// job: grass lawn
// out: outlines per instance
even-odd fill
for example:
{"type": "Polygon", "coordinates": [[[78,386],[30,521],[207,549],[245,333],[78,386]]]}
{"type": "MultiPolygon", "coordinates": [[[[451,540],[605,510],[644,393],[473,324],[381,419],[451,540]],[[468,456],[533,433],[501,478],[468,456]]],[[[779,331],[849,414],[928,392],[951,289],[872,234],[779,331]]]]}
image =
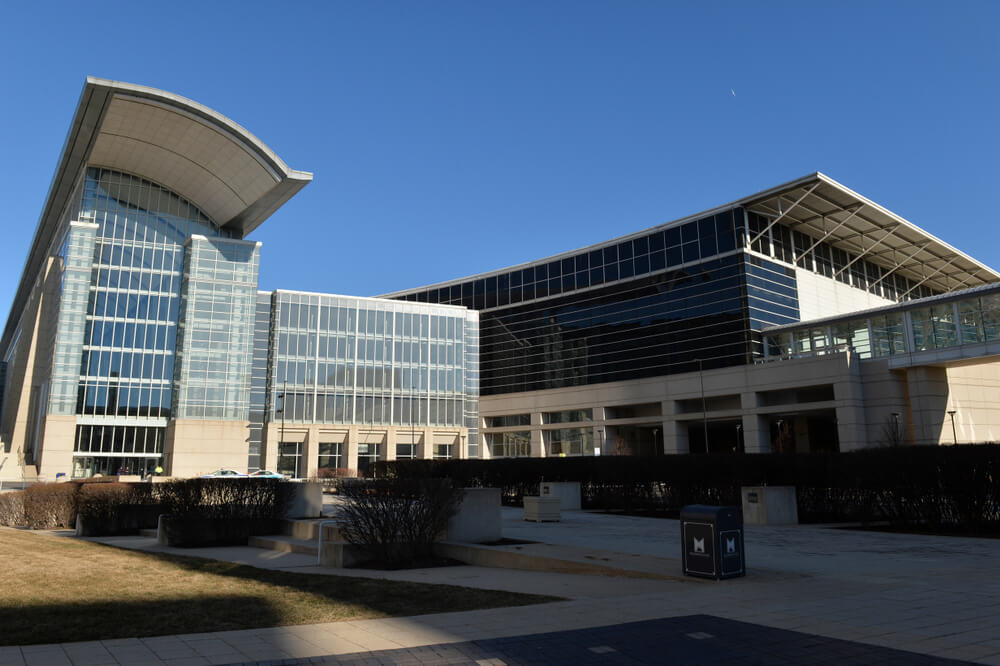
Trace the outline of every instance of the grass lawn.
{"type": "Polygon", "coordinates": [[[73,539],[0,527],[0,645],[19,645],[204,632],[514,606],[554,601],[551,597],[437,585],[270,571],[232,563],[177,556],[129,551],[73,539]]]}

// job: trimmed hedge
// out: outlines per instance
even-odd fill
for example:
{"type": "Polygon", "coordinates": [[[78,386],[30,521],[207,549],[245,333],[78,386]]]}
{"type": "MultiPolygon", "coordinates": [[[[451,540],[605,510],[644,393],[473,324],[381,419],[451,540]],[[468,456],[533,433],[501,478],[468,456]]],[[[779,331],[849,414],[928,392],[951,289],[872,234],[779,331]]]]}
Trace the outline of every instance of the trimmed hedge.
{"type": "Polygon", "coordinates": [[[165,526],[168,545],[186,547],[217,545],[246,545],[249,536],[273,533],[284,516],[292,499],[293,488],[291,483],[275,479],[215,479],[193,478],[158,485],[160,500],[167,515],[165,526]]]}
{"type": "Polygon", "coordinates": [[[540,481],[580,481],[583,508],[674,516],[687,504],[739,505],[741,486],[788,485],[797,487],[799,516],[803,522],[830,522],[887,520],[896,525],[963,529],[975,531],[1000,531],[1000,444],[974,445],[883,448],[844,453],[679,455],[638,458],[622,456],[480,460],[409,460],[378,463],[378,475],[405,478],[449,477],[459,486],[501,488],[504,504],[520,505],[524,495],[537,495],[540,481]]]}
{"type": "Polygon", "coordinates": [[[145,483],[90,483],[81,486],[77,498],[77,508],[78,514],[77,531],[79,536],[102,536],[138,534],[141,529],[151,529],[157,526],[158,517],[162,510],[161,504],[157,501],[153,484],[145,483]]]}
{"type": "Polygon", "coordinates": [[[76,523],[77,505],[76,495],[80,485],[72,482],[65,483],[47,483],[32,485],[25,489],[23,498],[24,506],[25,524],[32,529],[74,528],[76,523]]]}
{"type": "Polygon", "coordinates": [[[25,524],[24,505],[24,491],[14,491],[0,494],[0,525],[5,526],[21,526],[25,524]]]}

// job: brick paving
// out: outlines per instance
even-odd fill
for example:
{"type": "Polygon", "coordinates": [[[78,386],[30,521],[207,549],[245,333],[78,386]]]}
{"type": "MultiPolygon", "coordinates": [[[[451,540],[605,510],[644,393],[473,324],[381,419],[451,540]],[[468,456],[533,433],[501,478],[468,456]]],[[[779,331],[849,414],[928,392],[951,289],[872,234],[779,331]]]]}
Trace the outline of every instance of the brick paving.
{"type": "Polygon", "coordinates": [[[427,664],[465,666],[652,664],[832,664],[894,664],[907,665],[962,664],[966,662],[769,627],[706,615],[691,615],[576,630],[551,632],[390,650],[381,650],[331,656],[260,662],[245,662],[247,666],[269,666],[273,664],[293,664],[382,665],[405,666],[427,664]]]}

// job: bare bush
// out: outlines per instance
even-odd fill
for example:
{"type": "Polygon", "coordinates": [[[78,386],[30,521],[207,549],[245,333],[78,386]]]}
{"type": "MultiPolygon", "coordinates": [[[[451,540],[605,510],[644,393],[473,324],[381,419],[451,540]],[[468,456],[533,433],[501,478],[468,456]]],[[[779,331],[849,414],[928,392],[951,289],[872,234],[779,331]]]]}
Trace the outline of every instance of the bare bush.
{"type": "Polygon", "coordinates": [[[345,501],[341,514],[344,525],[342,532],[348,542],[362,547],[376,564],[390,568],[416,566],[432,558],[433,542],[446,528],[448,520],[456,512],[461,500],[462,489],[455,487],[449,479],[393,479],[361,480],[344,483],[339,490],[345,501]]]}

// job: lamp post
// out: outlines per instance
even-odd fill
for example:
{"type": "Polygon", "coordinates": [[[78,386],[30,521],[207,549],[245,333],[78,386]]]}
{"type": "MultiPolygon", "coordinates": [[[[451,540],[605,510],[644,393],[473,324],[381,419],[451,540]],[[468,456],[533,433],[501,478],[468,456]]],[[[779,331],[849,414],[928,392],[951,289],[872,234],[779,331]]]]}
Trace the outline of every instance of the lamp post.
{"type": "Polygon", "coordinates": [[[707,410],[704,384],[703,361],[699,357],[698,361],[700,384],[702,409],[703,433],[705,452],[709,454],[709,447],[707,423],[707,410]]]}
{"type": "Polygon", "coordinates": [[[742,424],[736,424],[736,445],[734,448],[734,452],[739,452],[741,448],[741,438],[742,424]]]}
{"type": "Polygon", "coordinates": [[[783,428],[784,420],[780,418],[776,420],[777,430],[777,443],[779,451],[777,452],[781,453],[783,448],[783,428]]]}
{"type": "MultiPolygon", "coordinates": [[[[281,408],[275,410],[275,414],[281,414],[281,419],[278,454],[279,458],[281,454],[281,450],[284,440],[285,411],[287,384],[287,380],[285,380],[283,384],[283,391],[277,395],[281,400],[281,408]]],[[[298,470],[296,468],[296,475],[298,470]]]]}
{"type": "Polygon", "coordinates": [[[657,452],[657,436],[660,429],[654,428],[652,432],[653,434],[652,445],[652,449],[651,454],[656,456],[657,452]]]}
{"type": "Polygon", "coordinates": [[[953,443],[956,444],[958,443],[957,438],[957,434],[955,422],[955,418],[956,410],[950,410],[947,412],[951,419],[951,423],[953,432],[953,443]]]}

